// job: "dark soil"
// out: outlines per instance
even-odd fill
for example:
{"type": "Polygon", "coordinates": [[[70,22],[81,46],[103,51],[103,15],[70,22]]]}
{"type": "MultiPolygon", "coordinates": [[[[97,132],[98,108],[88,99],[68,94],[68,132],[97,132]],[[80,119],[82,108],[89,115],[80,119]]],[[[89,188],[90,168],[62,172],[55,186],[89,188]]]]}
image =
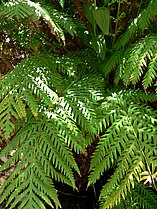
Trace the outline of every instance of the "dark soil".
{"type": "Polygon", "coordinates": [[[92,187],[87,190],[82,189],[84,190],[78,192],[76,191],[72,191],[72,190],[69,186],[69,189],[66,185],[62,185],[62,191],[60,190],[58,190],[59,199],[61,203],[62,207],[62,209],[97,209],[99,208],[99,204],[96,196],[94,188],[92,188],[92,187]]]}

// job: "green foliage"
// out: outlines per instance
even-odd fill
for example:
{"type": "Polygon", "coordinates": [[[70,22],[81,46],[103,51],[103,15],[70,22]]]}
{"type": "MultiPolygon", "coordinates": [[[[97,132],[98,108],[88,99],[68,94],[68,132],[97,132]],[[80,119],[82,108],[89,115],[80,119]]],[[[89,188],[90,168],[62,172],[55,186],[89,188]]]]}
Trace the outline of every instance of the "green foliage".
{"type": "Polygon", "coordinates": [[[92,129],[95,116],[94,110],[94,106],[96,101],[101,99],[101,92],[103,80],[97,76],[92,75],[88,75],[79,79],[75,73],[77,70],[77,63],[75,60],[68,58],[56,58],[48,54],[43,55],[35,56],[22,61],[11,73],[6,75],[0,82],[1,90],[0,94],[2,99],[1,106],[1,122],[6,138],[8,138],[14,128],[14,120],[11,124],[10,117],[11,115],[18,119],[22,118],[26,118],[26,106],[30,106],[29,107],[32,113],[37,118],[39,111],[51,111],[53,105],[59,104],[69,112],[72,116],[74,120],[86,130],[88,130],[88,124],[91,129],[89,130],[93,133],[92,129]],[[65,78],[60,75],[59,72],[68,74],[70,76],[65,78]],[[80,113],[83,113],[83,118],[82,116],[80,113]]]}
{"type": "Polygon", "coordinates": [[[115,44],[111,55],[104,65],[104,74],[107,75],[113,70],[115,70],[115,75],[114,79],[115,85],[122,81],[125,86],[131,85],[134,86],[140,83],[145,91],[150,87],[154,88],[156,85],[156,42],[157,40],[156,31],[152,29],[157,26],[155,21],[156,17],[156,1],[150,1],[147,7],[141,12],[137,18],[133,20],[127,31],[122,35],[120,37],[115,44]]]}
{"type": "MultiPolygon", "coordinates": [[[[128,193],[128,194],[124,201],[123,199],[118,205],[113,207],[113,209],[129,209],[133,208],[138,209],[140,208],[153,209],[156,207],[156,202],[157,200],[155,192],[153,191],[148,187],[141,184],[136,184],[135,188],[132,191],[128,193]]],[[[104,203],[103,200],[101,205],[103,206],[104,203]]]]}
{"type": "Polygon", "coordinates": [[[126,85],[132,84],[135,85],[140,81],[141,81],[144,89],[148,89],[149,86],[154,86],[155,84],[156,72],[156,50],[157,38],[156,34],[152,34],[154,35],[149,35],[140,40],[138,43],[133,44],[124,51],[124,50],[119,51],[112,55],[110,59],[105,67],[105,72],[106,74],[110,72],[118,63],[118,65],[115,78],[115,82],[117,83],[121,80],[123,80],[123,83],[126,85]]]}
{"type": "Polygon", "coordinates": [[[64,8],[65,1],[63,0],[58,0],[62,8],[63,6],[64,8]]]}
{"type": "Polygon", "coordinates": [[[65,42],[65,37],[61,26],[63,26],[64,30],[66,30],[72,35],[74,35],[75,31],[75,27],[71,20],[62,14],[53,9],[52,11],[51,9],[52,16],[50,16],[49,12],[38,3],[34,3],[33,1],[21,0],[15,1],[13,0],[0,7],[0,16],[1,18],[6,17],[4,18],[12,19],[12,18],[16,19],[23,18],[21,19],[33,17],[32,20],[32,21],[36,21],[38,19],[42,17],[48,25],[50,29],[52,34],[56,36],[58,40],[63,40],[61,41],[65,42]],[[64,25],[63,23],[64,20],[64,25]]]}
{"type": "Polygon", "coordinates": [[[143,10],[142,11],[138,16],[138,17],[134,19],[124,34],[118,39],[116,44],[115,45],[116,48],[126,47],[130,40],[133,40],[146,30],[148,30],[150,27],[151,29],[152,21],[156,19],[157,15],[157,4],[156,0],[151,0],[153,1],[149,1],[149,3],[147,7],[143,10]]]}
{"type": "Polygon", "coordinates": [[[103,112],[102,119],[102,125],[100,122],[100,128],[104,131],[104,135],[102,136],[95,152],[92,158],[91,163],[89,181],[89,185],[96,182],[104,172],[110,169],[114,170],[113,174],[103,188],[100,194],[100,200],[102,201],[101,208],[105,209],[110,208],[155,208],[156,202],[155,194],[152,190],[145,187],[140,182],[145,178],[141,178],[143,172],[146,172],[151,180],[152,187],[156,190],[155,181],[153,175],[156,171],[156,115],[156,111],[148,106],[148,101],[152,102],[156,100],[156,95],[150,94],[149,89],[153,92],[156,90],[156,39],[157,41],[156,31],[152,28],[156,27],[156,1],[149,1],[148,5],[138,15],[138,17],[133,20],[128,28],[118,39],[113,46],[111,51],[111,55],[107,57],[103,71],[106,77],[112,75],[115,85],[122,85],[126,87],[139,87],[144,89],[145,93],[141,91],[123,90],[116,91],[107,96],[101,106],[103,112]],[[153,200],[149,199],[152,192],[153,200]]]}
{"type": "Polygon", "coordinates": [[[11,204],[10,209],[19,206],[19,208],[35,207],[38,208],[45,208],[44,204],[41,199],[52,207],[51,200],[52,198],[56,208],[60,206],[55,189],[53,186],[53,181],[64,182],[76,189],[73,173],[75,169],[79,174],[79,170],[72,155],[72,150],[78,153],[83,150],[92,140],[98,129],[96,125],[96,113],[97,102],[101,99],[102,95],[101,91],[103,83],[103,79],[95,75],[90,74],[83,77],[77,77],[77,65],[82,62],[71,58],[58,58],[49,54],[45,54],[31,57],[22,61],[14,70],[2,78],[0,83],[1,89],[1,101],[0,108],[1,128],[6,139],[14,135],[10,145],[2,151],[0,157],[10,154],[11,149],[15,151],[14,155],[0,168],[2,170],[13,165],[16,167],[13,172],[3,185],[1,189],[3,193],[1,202],[9,196],[7,205],[11,204]],[[89,133],[88,139],[83,138],[86,132],[89,133]],[[82,127],[82,132],[77,128],[82,127]]]}
{"type": "Polygon", "coordinates": [[[100,208],[105,209],[132,208],[155,209],[157,202],[155,194],[156,188],[155,182],[157,165],[156,160],[156,152],[157,112],[153,108],[157,100],[155,93],[156,89],[157,64],[157,45],[156,24],[157,0],[152,0],[143,2],[119,1],[86,1],[84,5],[78,1],[40,1],[20,0],[16,1],[12,0],[0,5],[1,30],[2,38],[0,38],[0,58],[5,67],[11,66],[2,75],[0,79],[0,131],[2,139],[11,142],[0,152],[0,159],[6,156],[8,160],[0,167],[0,173],[11,168],[12,170],[0,189],[1,198],[0,203],[6,202],[6,208],[45,208],[49,206],[56,209],[61,207],[55,186],[56,182],[64,183],[77,190],[75,179],[76,172],[81,178],[81,173],[75,161],[74,153],[80,154],[86,152],[86,147],[100,139],[91,158],[88,186],[95,183],[109,170],[113,171],[111,175],[103,187],[100,194],[100,208]],[[133,17],[130,13],[130,21],[126,17],[128,13],[122,12],[126,6],[129,12],[138,8],[133,17]],[[126,21],[132,22],[126,31],[126,21]],[[153,188],[146,187],[148,182],[153,188]],[[112,84],[115,87],[110,91],[112,84]],[[139,15],[132,20],[136,14],[139,15]],[[122,29],[124,34],[120,35],[122,29]],[[83,20],[82,24],[79,19],[83,20]]]}
{"type": "MultiPolygon", "coordinates": [[[[114,173],[111,177],[109,181],[105,184],[100,194],[100,198],[103,198],[104,203],[102,209],[111,208],[116,205],[121,201],[121,198],[125,199],[127,192],[130,192],[132,187],[135,188],[135,181],[140,181],[140,176],[143,171],[147,170],[149,172],[149,176],[153,174],[156,163],[156,132],[157,130],[155,126],[156,120],[156,113],[153,109],[148,106],[147,107],[140,102],[140,94],[135,92],[125,91],[120,91],[111,93],[111,95],[107,96],[101,106],[103,113],[103,119],[102,121],[105,133],[101,138],[96,150],[92,158],[90,167],[91,173],[89,177],[89,185],[96,182],[104,172],[105,171],[114,168],[114,173]]],[[[147,101],[147,96],[141,93],[141,98],[144,96],[147,101]]]]}
{"type": "Polygon", "coordinates": [[[109,22],[110,18],[108,9],[103,7],[96,8],[92,8],[86,7],[86,15],[88,20],[92,25],[93,29],[95,30],[96,23],[98,25],[101,30],[103,34],[108,35],[109,33],[109,22]]]}
{"type": "MultiPolygon", "coordinates": [[[[55,25],[61,30],[68,33],[72,36],[74,36],[76,33],[76,26],[73,20],[69,16],[64,13],[53,8],[51,4],[50,5],[46,4],[42,4],[42,5],[48,12],[52,18],[53,22],[55,22],[55,25]]],[[[62,4],[63,6],[63,3],[62,4]]]]}

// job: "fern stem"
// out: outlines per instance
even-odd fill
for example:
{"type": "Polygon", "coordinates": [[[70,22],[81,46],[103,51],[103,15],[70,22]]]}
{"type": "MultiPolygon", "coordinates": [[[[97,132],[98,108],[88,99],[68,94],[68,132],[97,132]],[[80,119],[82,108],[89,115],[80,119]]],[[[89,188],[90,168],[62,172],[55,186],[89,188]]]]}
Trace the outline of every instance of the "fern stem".
{"type": "Polygon", "coordinates": [[[112,48],[113,48],[116,38],[119,21],[120,11],[121,4],[121,0],[119,0],[118,3],[118,8],[116,20],[116,24],[115,29],[114,36],[112,44],[112,48]]]}
{"type": "Polygon", "coordinates": [[[143,1],[143,0],[141,0],[138,8],[138,12],[137,15],[141,14],[140,13],[140,11],[143,1]]]}
{"type": "Polygon", "coordinates": [[[94,0],[94,7],[96,10],[96,0],[94,0]]]}
{"type": "MultiPolygon", "coordinates": [[[[94,36],[97,37],[96,30],[96,23],[95,20],[93,25],[94,31],[94,36]]],[[[96,5],[96,0],[94,0],[94,7],[95,11],[97,6],[96,5]]]]}
{"type": "Polygon", "coordinates": [[[154,179],[153,180],[153,175],[152,175],[148,161],[146,156],[143,150],[142,151],[142,146],[139,140],[138,139],[136,132],[128,116],[127,117],[127,118],[129,122],[132,129],[134,135],[139,146],[141,150],[142,155],[146,163],[147,168],[152,181],[155,189],[157,192],[157,190],[154,179]]]}
{"type": "Polygon", "coordinates": [[[92,185],[94,193],[96,200],[99,199],[97,197],[96,190],[94,184],[92,185]]]}
{"type": "Polygon", "coordinates": [[[84,196],[80,195],[76,195],[71,193],[64,192],[60,190],[57,190],[57,192],[61,194],[66,196],[70,196],[76,198],[87,198],[87,196],[83,195],[84,196]]]}

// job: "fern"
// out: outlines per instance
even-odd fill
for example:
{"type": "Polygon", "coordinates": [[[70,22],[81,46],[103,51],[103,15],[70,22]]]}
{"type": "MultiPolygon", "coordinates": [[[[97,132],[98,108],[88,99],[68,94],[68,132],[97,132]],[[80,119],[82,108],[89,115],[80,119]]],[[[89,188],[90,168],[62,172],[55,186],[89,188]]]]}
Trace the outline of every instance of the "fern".
{"type": "Polygon", "coordinates": [[[8,161],[1,166],[1,171],[8,167],[14,166],[15,167],[9,178],[6,180],[1,189],[2,194],[1,203],[9,197],[7,205],[11,208],[34,208],[46,208],[45,203],[53,207],[51,199],[57,209],[60,205],[53,183],[57,181],[66,183],[76,189],[73,171],[80,173],[72,154],[72,150],[78,153],[85,151],[85,147],[92,142],[93,137],[98,134],[98,126],[96,126],[97,118],[97,110],[98,103],[102,98],[103,80],[95,74],[91,74],[81,77],[77,75],[77,67],[82,61],[75,62],[75,59],[66,57],[62,58],[55,57],[48,54],[31,57],[22,61],[14,70],[2,78],[0,82],[0,96],[1,102],[0,119],[1,117],[0,127],[3,132],[6,139],[12,137],[11,143],[1,152],[0,157],[9,155],[11,150],[15,150],[14,155],[9,158],[8,161]],[[88,131],[89,135],[88,139],[84,137],[88,131]]]}
{"type": "Polygon", "coordinates": [[[64,13],[60,12],[52,7],[51,5],[45,4],[47,5],[42,4],[44,8],[48,11],[53,20],[58,27],[60,26],[64,31],[69,33],[72,37],[73,36],[76,34],[76,25],[75,25],[73,20],[67,15],[64,13]]]}
{"type": "Polygon", "coordinates": [[[81,62],[79,66],[78,64],[79,72],[82,76],[83,75],[86,73],[90,73],[88,72],[95,73],[101,75],[102,75],[102,70],[104,66],[101,59],[99,59],[99,58],[93,49],[92,49],[86,48],[88,49],[78,50],[75,52],[68,52],[68,55],[69,57],[78,61],[79,59],[81,62]]]}
{"type": "Polygon", "coordinates": [[[104,71],[106,75],[111,72],[111,70],[116,68],[117,67],[115,78],[115,83],[117,83],[121,80],[123,80],[123,82],[126,86],[131,84],[135,85],[139,83],[138,82],[142,81],[143,88],[146,90],[148,87],[153,86],[155,85],[156,71],[156,43],[157,38],[156,34],[152,35],[149,35],[139,41],[139,42],[132,45],[124,52],[124,49],[120,52],[116,52],[114,56],[113,54],[104,68],[104,71]]]}
{"type": "Polygon", "coordinates": [[[92,158],[90,169],[91,173],[89,177],[89,185],[96,182],[104,172],[105,171],[111,168],[115,168],[114,173],[109,181],[103,188],[99,197],[105,199],[104,204],[102,208],[111,208],[119,203],[121,199],[125,199],[127,194],[135,185],[135,180],[140,181],[140,175],[143,171],[148,170],[150,177],[152,174],[151,167],[154,167],[155,163],[155,158],[150,156],[155,156],[156,150],[156,128],[153,123],[156,123],[156,111],[153,111],[150,107],[146,107],[140,103],[140,98],[135,97],[132,95],[136,95],[136,91],[132,93],[128,91],[121,91],[110,94],[112,95],[107,97],[102,104],[103,118],[102,122],[106,131],[106,132],[102,137],[92,158]]]}
{"type": "MultiPolygon", "coordinates": [[[[72,108],[74,112],[73,118],[81,125],[80,123],[87,123],[80,120],[81,115],[79,113],[80,109],[86,119],[84,119],[92,124],[91,118],[94,117],[94,106],[92,105],[92,101],[96,101],[101,99],[101,92],[103,81],[101,78],[101,82],[97,82],[97,78],[93,79],[91,76],[84,78],[80,81],[76,80],[76,83],[72,78],[67,80],[63,79],[57,72],[57,69],[62,72],[68,71],[66,73],[72,75],[70,74],[74,73],[77,67],[76,63],[72,60],[63,58],[59,59],[49,55],[45,55],[43,56],[39,55],[28,59],[21,62],[16,68],[16,69],[2,79],[0,84],[2,89],[0,93],[2,101],[1,104],[1,118],[4,119],[0,122],[7,127],[11,124],[9,115],[7,114],[11,104],[10,102],[11,100],[14,105],[18,102],[13,101],[13,95],[18,95],[19,100],[20,104],[23,104],[21,108],[15,107],[10,110],[15,109],[13,113],[14,117],[17,119],[21,117],[26,117],[26,111],[24,103],[28,105],[31,110],[33,115],[36,117],[38,116],[38,112],[42,108],[51,109],[52,105],[57,103],[59,100],[59,94],[67,94],[63,101],[68,100],[67,103],[68,106],[70,102],[72,108]],[[78,95],[78,90],[83,84],[85,88],[81,90],[78,95]],[[85,97],[89,98],[89,102],[85,101],[85,97]],[[17,83],[15,86],[14,80],[15,78],[17,83]],[[23,108],[23,112],[21,114],[20,109],[23,108]],[[65,89],[61,88],[61,83],[65,89]],[[70,89],[73,84],[74,88],[70,89]],[[95,87],[93,86],[97,83],[95,87]],[[52,65],[53,67],[53,72],[52,69],[52,65]],[[64,68],[61,67],[64,66],[64,68]]],[[[12,129],[7,129],[6,133],[9,134],[13,131],[14,127],[12,122],[12,129]]],[[[68,107],[64,104],[63,106],[68,109],[68,107]]],[[[5,126],[3,129],[5,130],[5,126]]],[[[63,102],[60,103],[63,104],[63,102]]],[[[8,138],[8,136],[5,137],[8,138]]]]}
{"type": "Polygon", "coordinates": [[[64,7],[65,1],[63,0],[59,0],[60,5],[63,7],[64,7]]]}
{"type": "Polygon", "coordinates": [[[124,47],[128,44],[130,40],[132,40],[144,31],[144,30],[149,28],[151,24],[151,21],[155,20],[157,16],[156,17],[157,11],[157,4],[156,0],[151,0],[153,1],[150,1],[147,7],[139,14],[137,18],[134,19],[128,29],[117,41],[115,45],[115,48],[118,49],[122,47],[124,47]]]}
{"type": "Polygon", "coordinates": [[[52,34],[56,36],[58,40],[63,40],[61,41],[65,42],[65,37],[63,31],[64,28],[65,29],[72,35],[76,34],[75,33],[75,28],[74,24],[70,20],[70,18],[65,17],[59,13],[57,11],[53,10],[53,16],[50,16],[49,12],[44,8],[46,7],[42,7],[37,3],[35,3],[29,0],[20,0],[16,1],[12,0],[0,7],[0,17],[8,17],[9,19],[14,18],[20,18],[24,19],[25,18],[30,18],[32,15],[33,19],[31,20],[35,21],[41,17],[43,18],[48,25],[50,29],[52,34]],[[61,16],[63,21],[64,19],[64,25],[60,19],[61,16]],[[61,26],[63,26],[63,29],[62,28],[61,26]]]}
{"type": "MultiPolygon", "coordinates": [[[[156,49],[156,35],[152,36],[150,36],[146,37],[137,44],[130,50],[127,50],[130,52],[127,52],[126,59],[129,59],[122,65],[126,66],[124,68],[124,74],[122,77],[125,84],[127,81],[128,83],[129,79],[132,84],[136,84],[142,76],[142,75],[144,72],[145,68],[147,68],[149,61],[150,60],[150,66],[152,66],[152,62],[153,62],[151,59],[154,57],[156,49]],[[131,65],[131,69],[130,67],[131,65]]],[[[148,82],[147,77],[149,76],[145,76],[143,83],[144,88],[147,89],[150,84],[151,86],[153,78],[155,77],[154,73],[154,69],[149,67],[149,72],[147,71],[150,77],[148,78],[149,80],[148,82]]]]}
{"type": "MultiPolygon", "coordinates": [[[[53,120],[49,120],[42,118],[37,120],[31,120],[25,124],[23,124],[23,128],[21,128],[12,141],[10,145],[13,149],[19,148],[16,153],[1,167],[1,170],[7,166],[12,166],[13,163],[17,165],[13,172],[7,180],[3,185],[2,190],[6,189],[7,192],[3,193],[1,201],[2,201],[11,193],[10,199],[8,200],[8,204],[12,202],[11,208],[14,208],[24,197],[28,198],[27,202],[25,206],[29,207],[33,207],[34,203],[38,204],[38,208],[43,208],[43,203],[42,205],[39,197],[43,198],[46,203],[52,206],[50,200],[52,197],[56,207],[60,206],[55,189],[50,185],[53,184],[51,178],[67,183],[75,188],[74,178],[72,172],[73,167],[78,173],[79,171],[73,158],[71,153],[65,144],[64,139],[60,132],[59,133],[54,118],[53,120]],[[20,193],[19,197],[15,199],[15,197],[20,193]],[[29,198],[32,194],[35,198],[29,198]],[[21,191],[26,190],[23,192],[21,191]]],[[[2,156],[8,152],[8,147],[2,151],[1,156],[2,156]]]]}
{"type": "MultiPolygon", "coordinates": [[[[157,202],[156,196],[154,191],[153,191],[148,187],[141,184],[136,184],[135,188],[130,191],[125,199],[126,200],[121,201],[121,203],[114,207],[112,208],[115,209],[129,209],[133,208],[137,209],[141,208],[150,209],[154,209],[156,206],[156,200],[157,202]]],[[[101,203],[101,204],[103,208],[103,200],[101,203]]]]}
{"type": "Polygon", "coordinates": [[[16,1],[10,1],[4,4],[3,7],[1,4],[0,11],[0,16],[5,16],[11,19],[12,18],[16,17],[17,18],[24,18],[29,16],[35,13],[35,8],[31,7],[26,3],[28,1],[23,1],[20,0],[16,1]]]}
{"type": "Polygon", "coordinates": [[[107,75],[121,63],[123,59],[124,54],[124,50],[119,50],[121,51],[118,51],[113,54],[112,55],[108,61],[109,62],[105,63],[104,68],[103,70],[105,75],[107,75]]]}
{"type": "MultiPolygon", "coordinates": [[[[3,72],[0,81],[0,137],[11,142],[0,152],[0,159],[5,156],[8,160],[1,165],[0,172],[4,172],[11,167],[12,171],[0,189],[1,198],[0,203],[6,203],[6,208],[61,208],[55,184],[57,182],[64,183],[76,190],[75,175],[82,175],[76,163],[74,156],[86,151],[86,147],[90,146],[92,142],[96,143],[96,139],[100,139],[91,160],[88,186],[95,183],[109,169],[114,170],[111,176],[100,192],[101,209],[112,208],[155,208],[157,201],[153,190],[156,190],[155,180],[156,176],[156,132],[157,112],[147,105],[156,102],[157,96],[153,93],[156,85],[156,61],[157,37],[155,31],[151,24],[155,25],[157,4],[155,0],[147,1],[148,5],[131,24],[127,31],[116,41],[118,35],[105,37],[105,49],[109,54],[101,54],[106,63],[102,61],[91,47],[90,40],[96,40],[96,36],[100,31],[94,31],[95,35],[87,33],[90,26],[85,21],[86,29],[78,19],[77,14],[81,17],[85,17],[84,10],[81,4],[76,1],[76,12],[71,1],[58,0],[54,2],[40,1],[19,0],[12,0],[0,4],[0,17],[2,21],[2,38],[0,47],[7,59],[1,59],[3,65],[8,67],[6,60],[12,65],[9,72],[3,72]],[[117,85],[115,90],[104,92],[104,81],[102,71],[107,76],[113,72],[114,83],[117,85]],[[147,94],[140,90],[122,89],[118,90],[120,84],[126,87],[137,86],[144,89],[147,94]],[[148,182],[153,188],[146,187],[148,182]],[[12,53],[15,45],[16,54],[12,53]],[[71,19],[68,14],[71,13],[71,19]],[[108,48],[112,45],[112,49],[108,48]],[[12,50],[8,50],[10,46],[12,50]]],[[[103,4],[111,10],[111,14],[118,8],[117,19],[113,19],[113,27],[116,22],[115,35],[125,20],[125,16],[121,22],[121,11],[126,5],[131,7],[129,2],[107,1],[103,4]]],[[[94,1],[100,9],[103,3],[94,1]]],[[[105,88],[111,87],[106,78],[105,88]]],[[[139,12],[141,8],[136,1],[139,12]]],[[[85,2],[90,5],[89,1],[85,2]]]]}
{"type": "Polygon", "coordinates": [[[112,54],[106,62],[104,66],[104,70],[103,71],[106,77],[113,69],[115,73],[114,82],[117,86],[117,84],[122,81],[124,85],[131,85],[135,86],[141,83],[145,91],[151,87],[155,88],[156,72],[156,39],[157,41],[156,33],[151,33],[155,31],[151,28],[151,24],[155,26],[157,2],[153,0],[148,3],[147,7],[142,10],[138,17],[134,19],[124,34],[120,36],[120,37],[115,44],[112,50],[112,54]]]}
{"type": "Polygon", "coordinates": [[[98,101],[102,99],[102,92],[101,94],[103,80],[99,77],[91,76],[87,77],[85,77],[77,82],[73,82],[70,88],[66,89],[66,96],[61,100],[61,104],[66,111],[70,114],[71,114],[73,118],[80,127],[82,127],[82,131],[85,133],[88,133],[90,137],[89,138],[85,143],[86,146],[90,144],[92,141],[94,136],[98,135],[98,131],[99,127],[97,125],[97,113],[95,110],[97,105],[93,101],[98,101]],[[99,91],[97,90],[95,89],[99,89],[99,91]]]}

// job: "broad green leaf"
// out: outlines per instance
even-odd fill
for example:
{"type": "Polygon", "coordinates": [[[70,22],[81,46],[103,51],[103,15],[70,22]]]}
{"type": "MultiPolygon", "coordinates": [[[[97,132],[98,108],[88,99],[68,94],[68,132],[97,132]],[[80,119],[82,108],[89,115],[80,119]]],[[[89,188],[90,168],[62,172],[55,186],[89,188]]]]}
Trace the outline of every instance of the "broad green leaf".
{"type": "Polygon", "coordinates": [[[83,7],[85,8],[86,16],[87,20],[90,22],[93,27],[94,27],[95,23],[95,20],[93,12],[93,8],[89,8],[89,7],[90,6],[86,5],[83,7]]]}
{"type": "Polygon", "coordinates": [[[96,22],[100,28],[102,30],[103,34],[108,35],[109,33],[109,25],[110,17],[108,9],[103,7],[99,7],[98,9],[93,9],[92,12],[93,10],[93,15],[96,22]]]}

